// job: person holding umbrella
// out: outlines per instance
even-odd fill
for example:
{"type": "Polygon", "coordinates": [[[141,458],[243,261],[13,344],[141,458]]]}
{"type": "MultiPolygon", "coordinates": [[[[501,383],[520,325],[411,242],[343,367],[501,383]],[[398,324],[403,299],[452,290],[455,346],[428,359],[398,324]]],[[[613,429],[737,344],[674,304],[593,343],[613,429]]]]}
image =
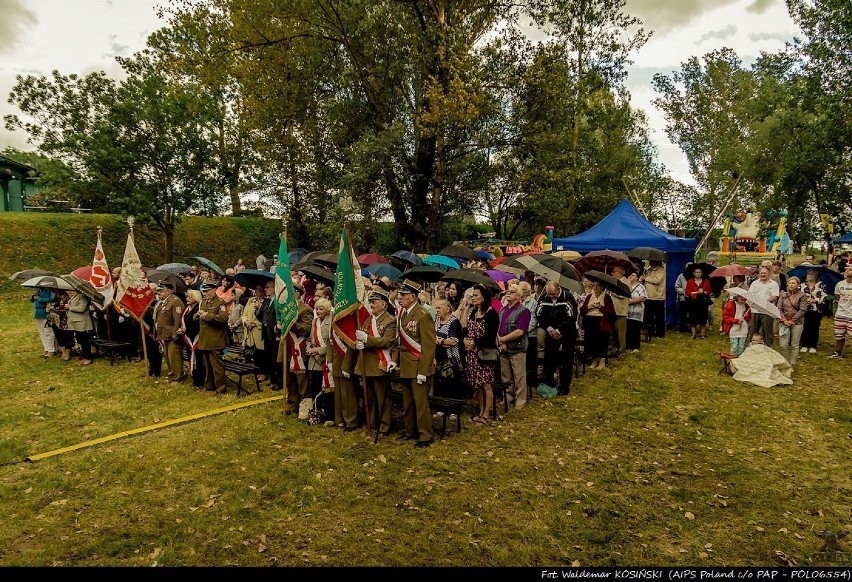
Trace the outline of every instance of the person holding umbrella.
{"type": "Polygon", "coordinates": [[[47,359],[54,355],[56,351],[56,338],[53,329],[47,322],[47,306],[57,297],[52,289],[46,288],[36,288],[30,299],[34,307],[34,317],[38,333],[41,340],[44,351],[43,357],[47,359]]]}
{"type": "Polygon", "coordinates": [[[86,366],[92,364],[92,352],[91,348],[92,332],[94,328],[90,310],[90,300],[82,293],[75,291],[68,292],[70,298],[67,304],[67,325],[69,330],[73,331],[74,336],[81,349],[81,358],[80,365],[86,366]]]}

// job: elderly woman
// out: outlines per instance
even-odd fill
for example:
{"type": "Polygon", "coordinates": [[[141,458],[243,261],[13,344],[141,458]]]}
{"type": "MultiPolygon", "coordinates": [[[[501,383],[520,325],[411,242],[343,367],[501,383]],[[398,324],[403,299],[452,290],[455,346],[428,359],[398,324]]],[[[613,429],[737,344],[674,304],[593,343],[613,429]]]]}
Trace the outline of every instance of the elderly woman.
{"type": "Polygon", "coordinates": [[[468,318],[464,341],[466,358],[465,362],[468,382],[474,389],[477,402],[479,406],[479,413],[472,416],[471,420],[477,424],[489,425],[493,403],[493,384],[499,359],[497,349],[497,335],[499,327],[499,316],[491,306],[492,294],[488,288],[478,283],[472,287],[470,303],[471,309],[468,318]],[[494,361],[484,361],[479,358],[479,351],[484,348],[491,348],[498,356],[494,361]]]}
{"type": "Polygon", "coordinates": [[[612,324],[615,314],[615,309],[611,297],[605,291],[601,283],[596,281],[592,281],[591,290],[586,296],[580,309],[584,334],[584,354],[591,359],[590,368],[595,369],[605,369],[610,336],[612,329],[612,324]]]}
{"type": "Polygon", "coordinates": [[[791,365],[795,365],[798,357],[804,324],[804,317],[808,307],[806,297],[800,286],[800,280],[795,275],[787,279],[786,284],[787,290],[780,292],[777,304],[782,315],[782,319],[779,323],[779,350],[786,358],[791,365]]]}
{"type": "Polygon", "coordinates": [[[824,284],[819,279],[817,269],[807,269],[805,282],[802,287],[807,307],[804,318],[800,352],[815,354],[818,346],[821,321],[827,306],[826,300],[827,294],[824,284]]]}
{"type": "MultiPolygon", "coordinates": [[[[332,303],[323,297],[316,297],[314,304],[314,317],[312,322],[311,331],[306,344],[306,352],[308,356],[307,366],[309,377],[308,396],[314,400],[321,392],[331,392],[333,388],[332,377],[327,361],[329,348],[331,350],[330,339],[332,317],[330,316],[332,309],[332,303]]],[[[326,418],[333,418],[333,402],[330,415],[328,409],[326,418]]]]}
{"type": "Polygon", "coordinates": [[[708,280],[700,267],[695,267],[692,272],[692,278],[688,279],[685,288],[685,298],[691,334],[691,339],[696,339],[698,332],[701,339],[706,339],[706,329],[709,315],[708,308],[712,300],[712,291],[709,280],[708,280]]]}
{"type": "MultiPolygon", "coordinates": [[[[262,319],[263,313],[262,308],[265,296],[264,284],[257,284],[252,295],[247,301],[242,312],[242,321],[244,329],[244,355],[253,351],[252,362],[258,364],[265,361],[263,352],[264,348],[264,342],[262,334],[262,319]]],[[[267,376],[259,374],[256,381],[261,382],[267,380],[267,376]]]]}
{"type": "Polygon", "coordinates": [[[92,362],[92,352],[91,348],[92,332],[94,328],[90,310],[90,300],[84,295],[75,291],[69,291],[69,300],[67,305],[68,313],[68,329],[74,332],[74,336],[81,349],[81,358],[80,365],[90,365],[92,362]]]}
{"type": "Polygon", "coordinates": [[[462,331],[460,323],[452,312],[449,302],[445,299],[440,298],[433,301],[437,317],[435,322],[436,334],[436,361],[437,365],[433,388],[435,396],[449,397],[463,399],[467,397],[461,386],[461,377],[463,369],[461,353],[459,348],[462,337],[462,331]]]}
{"type": "Polygon", "coordinates": [[[183,359],[188,361],[194,387],[204,389],[205,371],[201,358],[197,357],[195,352],[197,348],[200,325],[197,315],[202,296],[201,292],[196,289],[192,289],[187,292],[186,299],[186,306],[181,318],[181,323],[178,334],[182,337],[184,345],[183,359]]]}

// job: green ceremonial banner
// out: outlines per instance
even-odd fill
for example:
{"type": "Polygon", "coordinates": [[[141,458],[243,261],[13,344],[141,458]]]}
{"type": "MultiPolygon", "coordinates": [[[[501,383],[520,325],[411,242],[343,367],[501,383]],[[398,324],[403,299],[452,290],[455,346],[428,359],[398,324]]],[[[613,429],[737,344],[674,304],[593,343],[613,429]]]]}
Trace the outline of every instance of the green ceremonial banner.
{"type": "Polygon", "coordinates": [[[281,238],[278,254],[278,261],[275,266],[275,291],[274,304],[276,312],[276,318],[281,329],[282,340],[289,331],[297,316],[298,308],[296,299],[293,292],[292,280],[286,243],[286,230],[281,238]]]}
{"type": "Polygon", "coordinates": [[[355,332],[358,328],[357,313],[362,306],[365,293],[363,279],[360,275],[360,266],[351,245],[346,227],[342,231],[333,291],[333,326],[339,337],[350,347],[355,347],[355,332]]]}

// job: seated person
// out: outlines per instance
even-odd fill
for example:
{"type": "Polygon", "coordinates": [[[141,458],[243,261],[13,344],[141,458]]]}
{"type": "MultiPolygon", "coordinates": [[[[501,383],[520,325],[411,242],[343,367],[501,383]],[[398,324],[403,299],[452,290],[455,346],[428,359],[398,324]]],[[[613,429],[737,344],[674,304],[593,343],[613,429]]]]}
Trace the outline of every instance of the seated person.
{"type": "Polygon", "coordinates": [[[752,383],[764,387],[770,387],[782,384],[789,385],[793,383],[791,378],[792,372],[792,367],[786,359],[776,351],[764,344],[762,334],[754,333],[750,344],[737,359],[731,359],[731,368],[734,372],[733,378],[739,381],[752,383]]]}

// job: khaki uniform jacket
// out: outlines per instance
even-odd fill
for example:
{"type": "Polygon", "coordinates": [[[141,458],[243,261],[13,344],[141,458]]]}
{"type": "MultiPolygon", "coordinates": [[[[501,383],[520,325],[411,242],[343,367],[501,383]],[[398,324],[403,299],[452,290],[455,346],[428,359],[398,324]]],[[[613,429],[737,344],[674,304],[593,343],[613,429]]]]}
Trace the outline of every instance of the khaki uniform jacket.
{"type": "Polygon", "coordinates": [[[645,279],[644,283],[647,291],[647,300],[666,300],[666,267],[661,265],[649,269],[645,275],[645,279]]]}
{"type": "Polygon", "coordinates": [[[398,321],[398,337],[404,329],[408,336],[418,342],[421,346],[421,355],[418,359],[402,345],[401,340],[398,349],[398,360],[400,378],[414,378],[418,375],[430,376],[434,371],[435,366],[436,336],[435,325],[429,313],[418,303],[411,308],[411,313],[406,313],[405,309],[400,308],[401,316],[398,321]]]}
{"type": "Polygon", "coordinates": [[[377,323],[377,330],[380,335],[376,337],[371,336],[369,331],[372,320],[372,316],[359,327],[368,334],[364,350],[358,350],[358,357],[355,367],[355,373],[359,375],[364,371],[364,375],[370,377],[387,376],[387,371],[381,369],[378,351],[385,349],[391,350],[390,360],[394,359],[392,350],[397,346],[397,320],[386,311],[379,316],[377,323]]]}
{"type": "MultiPolygon", "coordinates": [[[[297,316],[290,329],[297,337],[303,337],[308,338],[310,334],[313,318],[313,310],[306,304],[301,301],[298,305],[297,316]]],[[[282,333],[276,362],[283,362],[288,360],[286,335],[282,333]]],[[[302,355],[305,360],[305,364],[307,367],[307,359],[306,354],[302,355]]]]}
{"type": "Polygon", "coordinates": [[[226,347],[228,342],[227,323],[229,313],[226,306],[217,296],[211,299],[204,298],[200,303],[199,310],[208,312],[200,318],[200,322],[199,337],[197,350],[211,350],[222,349],[226,347]]]}
{"type": "Polygon", "coordinates": [[[320,324],[320,334],[325,344],[324,346],[318,346],[313,344],[313,323],[309,333],[307,343],[308,347],[314,347],[318,348],[318,353],[309,357],[307,364],[310,371],[321,371],[326,359],[326,355],[333,351],[333,347],[330,342],[331,323],[334,316],[330,312],[320,324]]]}
{"type": "Polygon", "coordinates": [[[176,331],[180,328],[182,315],[184,310],[184,304],[178,297],[173,294],[169,294],[166,298],[156,304],[153,312],[155,339],[161,341],[177,339],[176,331]]]}
{"type": "Polygon", "coordinates": [[[264,344],[262,334],[261,321],[256,316],[256,310],[260,307],[262,300],[258,301],[257,297],[250,297],[247,302],[242,313],[242,319],[245,330],[245,337],[244,344],[250,346],[254,345],[258,350],[264,349],[264,344]],[[250,323],[256,326],[249,330],[250,323]]]}

